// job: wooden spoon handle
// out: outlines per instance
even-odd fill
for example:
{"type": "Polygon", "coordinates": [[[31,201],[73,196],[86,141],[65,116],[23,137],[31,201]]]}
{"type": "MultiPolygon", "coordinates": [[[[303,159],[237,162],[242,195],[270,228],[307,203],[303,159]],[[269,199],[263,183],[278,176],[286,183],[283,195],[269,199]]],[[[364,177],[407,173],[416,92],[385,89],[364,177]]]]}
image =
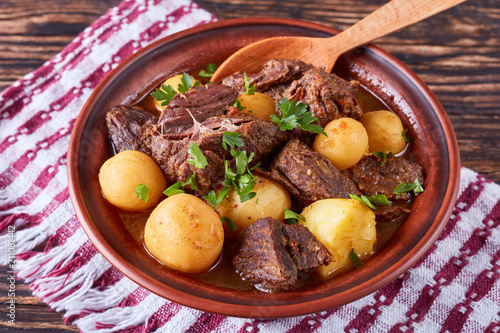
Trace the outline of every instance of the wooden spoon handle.
{"type": "Polygon", "coordinates": [[[372,41],[380,37],[420,21],[465,1],[467,0],[392,0],[346,30],[331,38],[324,39],[322,43],[335,62],[336,58],[341,54],[362,45],[372,41]]]}

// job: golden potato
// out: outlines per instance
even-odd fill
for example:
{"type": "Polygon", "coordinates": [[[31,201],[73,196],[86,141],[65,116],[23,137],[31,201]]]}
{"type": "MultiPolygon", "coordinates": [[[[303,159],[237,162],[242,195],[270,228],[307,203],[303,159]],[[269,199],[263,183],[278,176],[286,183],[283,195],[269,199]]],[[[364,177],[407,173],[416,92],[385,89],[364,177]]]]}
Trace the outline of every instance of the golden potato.
{"type": "MultiPolygon", "coordinates": [[[[162,85],[167,85],[165,86],[171,85],[173,89],[177,92],[178,92],[178,85],[182,84],[181,80],[182,76],[182,74],[176,74],[163,82],[162,85]]],[[[164,110],[167,106],[162,106],[163,101],[160,101],[154,100],[157,109],[160,111],[164,110]]],[[[193,85],[197,82],[198,82],[196,79],[194,82],[193,80],[193,85]]]]}
{"type": "Polygon", "coordinates": [[[369,151],[372,152],[382,151],[386,153],[391,152],[397,154],[404,150],[406,146],[406,142],[401,134],[404,130],[403,124],[397,115],[389,111],[381,110],[383,111],[376,111],[365,113],[360,120],[367,132],[369,140],[369,151]]]}
{"type": "Polygon", "coordinates": [[[208,270],[218,259],[222,250],[224,239],[224,233],[223,226],[219,217],[215,211],[201,200],[193,195],[182,193],[170,197],[162,201],[153,211],[147,221],[144,233],[144,240],[147,250],[158,260],[168,267],[182,272],[195,274],[208,270]]]}
{"type": "Polygon", "coordinates": [[[284,209],[291,209],[292,202],[289,192],[280,184],[274,181],[262,177],[258,177],[253,191],[256,192],[256,197],[242,203],[239,197],[233,189],[228,193],[229,201],[225,199],[215,208],[219,215],[231,219],[236,225],[239,231],[241,231],[260,218],[271,217],[279,221],[284,221],[284,209]]]}
{"type": "Polygon", "coordinates": [[[130,211],[141,211],[152,207],[157,204],[162,196],[167,184],[163,173],[158,165],[154,162],[152,158],[145,154],[137,151],[127,150],[119,153],[109,159],[101,166],[99,174],[99,182],[104,196],[110,203],[119,208],[130,211]],[[142,184],[148,188],[148,201],[140,200],[136,191],[136,187],[142,184]]]}
{"type": "Polygon", "coordinates": [[[243,108],[243,112],[249,113],[258,118],[265,120],[271,120],[270,116],[275,113],[275,106],[274,99],[271,97],[262,93],[256,92],[254,94],[250,95],[241,94],[238,98],[243,108]]]}
{"type": "Polygon", "coordinates": [[[313,144],[313,149],[329,159],[340,171],[356,164],[363,156],[367,152],[368,146],[368,136],[366,131],[362,124],[354,119],[350,118],[339,118],[328,123],[324,129],[327,134],[327,137],[321,134],[318,134],[313,144]]]}
{"type": "Polygon", "coordinates": [[[305,218],[305,222],[299,221],[304,225],[316,236],[318,240],[332,252],[332,262],[327,266],[320,266],[319,273],[325,277],[331,277],[354,267],[349,256],[352,249],[363,261],[373,254],[376,239],[375,216],[374,212],[369,208],[356,200],[350,199],[323,199],[315,202],[305,208],[301,214],[305,218]]]}

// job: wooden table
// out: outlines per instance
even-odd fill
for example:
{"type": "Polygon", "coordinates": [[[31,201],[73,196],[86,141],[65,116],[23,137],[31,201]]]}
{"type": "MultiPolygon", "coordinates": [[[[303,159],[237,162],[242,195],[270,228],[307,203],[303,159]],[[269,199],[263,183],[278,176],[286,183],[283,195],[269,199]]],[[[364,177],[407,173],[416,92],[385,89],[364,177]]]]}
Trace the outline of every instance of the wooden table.
{"type": "MultiPolygon", "coordinates": [[[[392,35],[378,39],[376,44],[397,57],[418,74],[437,96],[448,113],[459,141],[462,164],[480,173],[494,181],[500,182],[500,102],[500,10],[497,0],[475,0],[461,5],[392,35]]],[[[118,4],[122,0],[88,0],[84,1],[68,0],[1,0],[0,5],[0,92],[25,74],[33,71],[58,52],[76,36],[109,8],[118,4]]],[[[387,0],[289,0],[285,2],[278,0],[217,0],[213,1],[195,0],[199,5],[222,19],[257,16],[289,17],[311,21],[341,29],[348,27],[382,5],[387,0]]],[[[54,332],[79,331],[75,326],[63,325],[62,314],[52,311],[37,298],[32,296],[28,286],[18,281],[16,292],[17,308],[16,327],[7,326],[5,310],[7,299],[7,268],[1,267],[0,272],[0,331],[35,330],[39,332],[54,332]]]]}

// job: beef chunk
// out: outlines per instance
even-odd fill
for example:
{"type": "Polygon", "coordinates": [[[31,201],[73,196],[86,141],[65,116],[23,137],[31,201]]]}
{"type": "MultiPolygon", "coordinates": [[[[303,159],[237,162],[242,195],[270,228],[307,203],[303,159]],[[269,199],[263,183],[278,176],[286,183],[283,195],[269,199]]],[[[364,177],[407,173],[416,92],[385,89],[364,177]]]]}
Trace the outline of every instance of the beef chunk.
{"type": "MultiPolygon", "coordinates": [[[[348,82],[333,74],[326,73],[323,68],[312,68],[303,74],[301,78],[293,82],[283,93],[283,97],[290,100],[294,99],[308,105],[311,113],[318,118],[319,125],[323,127],[332,120],[344,117],[350,117],[356,119],[360,118],[363,113],[353,94],[357,87],[357,82],[348,82]]],[[[277,101],[281,100],[281,96],[276,96],[277,101]]]]}
{"type": "Polygon", "coordinates": [[[401,200],[406,201],[411,198],[411,193],[403,193],[399,195],[394,194],[395,187],[401,183],[413,183],[417,177],[419,181],[423,186],[424,182],[422,167],[415,163],[402,158],[388,158],[383,165],[378,158],[368,156],[361,159],[362,160],[352,167],[343,171],[358,187],[361,192],[368,196],[378,194],[385,194],[389,200],[401,200]]]}
{"type": "Polygon", "coordinates": [[[109,134],[117,152],[120,152],[126,150],[135,150],[150,154],[150,151],[144,138],[149,130],[157,120],[157,118],[139,108],[135,107],[131,108],[126,106],[117,106],[106,114],[106,122],[109,134]]]}
{"type": "Polygon", "coordinates": [[[374,212],[376,215],[376,221],[379,222],[389,222],[393,221],[401,216],[409,214],[411,210],[402,206],[395,204],[394,204],[390,206],[382,206],[377,208],[374,212]]]}
{"type": "Polygon", "coordinates": [[[178,94],[174,96],[165,110],[163,110],[158,123],[163,126],[162,133],[176,133],[181,132],[193,126],[193,116],[199,123],[211,117],[223,115],[228,107],[232,105],[238,96],[233,88],[223,85],[207,85],[203,86],[194,87],[184,94],[178,94]]]}
{"type": "Polygon", "coordinates": [[[296,286],[302,273],[315,269],[320,266],[330,264],[331,254],[315,237],[306,227],[299,225],[287,225],[271,218],[265,218],[258,220],[242,232],[240,244],[233,259],[233,264],[243,280],[251,282],[257,288],[264,291],[275,292],[289,290],[296,286]]]}
{"type": "Polygon", "coordinates": [[[287,138],[286,134],[271,122],[262,120],[247,114],[241,114],[233,117],[227,116],[210,118],[198,125],[204,128],[203,132],[198,131],[195,137],[195,130],[190,130],[192,134],[180,140],[170,139],[170,134],[162,135],[157,132],[148,140],[152,158],[159,164],[170,183],[180,181],[185,182],[190,175],[196,172],[199,188],[199,194],[207,194],[210,189],[217,189],[224,178],[224,160],[228,160],[230,165],[234,165],[235,162],[229,151],[222,148],[222,137],[224,131],[233,131],[240,134],[245,146],[236,150],[246,150],[247,155],[254,154],[252,165],[259,162],[277,147],[285,142],[287,138]],[[193,158],[188,153],[189,148],[192,143],[197,144],[207,159],[209,165],[204,169],[196,169],[187,161],[193,158]],[[212,130],[218,124],[223,127],[212,130]],[[213,128],[204,125],[209,125],[213,128]]]}
{"type": "MultiPolygon", "coordinates": [[[[280,87],[279,91],[284,89],[283,85],[291,82],[296,79],[300,78],[303,72],[309,70],[312,66],[301,61],[295,60],[274,59],[265,63],[262,70],[260,72],[252,74],[247,74],[250,85],[255,85],[258,92],[264,92],[264,93],[272,88],[280,87]]],[[[245,92],[244,74],[238,73],[222,79],[223,84],[233,87],[240,93],[245,92]]],[[[270,95],[274,97],[274,93],[270,95]]]]}
{"type": "Polygon", "coordinates": [[[269,167],[270,171],[269,175],[274,179],[284,184],[294,196],[299,197],[304,203],[308,203],[327,198],[350,198],[349,194],[354,194],[359,195],[360,193],[356,186],[350,179],[345,176],[325,157],[319,153],[313,151],[305,144],[297,139],[292,139],[287,144],[274,159],[269,167]]]}

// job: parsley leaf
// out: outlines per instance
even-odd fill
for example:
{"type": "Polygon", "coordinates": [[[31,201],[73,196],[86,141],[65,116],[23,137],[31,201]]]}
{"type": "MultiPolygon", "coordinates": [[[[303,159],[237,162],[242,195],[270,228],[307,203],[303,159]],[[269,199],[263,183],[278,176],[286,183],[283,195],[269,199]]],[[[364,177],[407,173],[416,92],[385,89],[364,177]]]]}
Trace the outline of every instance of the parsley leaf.
{"type": "Polygon", "coordinates": [[[363,263],[362,262],[360,258],[354,251],[354,249],[353,248],[349,254],[349,257],[351,261],[354,265],[357,268],[361,267],[363,263]]]}
{"type": "Polygon", "coordinates": [[[407,136],[406,134],[408,131],[408,129],[406,129],[402,131],[401,134],[406,142],[408,143],[412,141],[412,138],[407,136]]]}
{"type": "Polygon", "coordinates": [[[191,88],[195,86],[199,86],[201,85],[199,81],[197,81],[196,82],[193,77],[186,73],[183,73],[181,78],[181,82],[182,83],[178,84],[178,91],[181,93],[185,93],[191,88]],[[193,85],[193,81],[195,81],[194,84],[193,85]]]}
{"type": "Polygon", "coordinates": [[[239,111],[243,111],[244,109],[239,100],[240,99],[236,99],[236,100],[232,105],[232,106],[237,107],[239,111]]]}
{"type": "Polygon", "coordinates": [[[254,85],[250,86],[250,84],[247,76],[244,73],[244,82],[246,90],[245,90],[244,94],[247,95],[251,95],[255,94],[255,92],[256,86],[254,85]]]}
{"type": "Polygon", "coordinates": [[[204,169],[208,164],[208,161],[199,147],[197,143],[192,143],[189,148],[188,153],[195,159],[190,159],[189,158],[188,163],[192,164],[196,168],[204,169]]]}
{"type": "Polygon", "coordinates": [[[417,194],[423,192],[423,189],[417,177],[413,183],[402,183],[398,184],[394,190],[394,194],[399,195],[403,193],[412,191],[413,189],[414,194],[417,194]]]}
{"type": "Polygon", "coordinates": [[[226,217],[220,217],[221,222],[223,223],[225,222],[228,228],[231,232],[233,232],[237,231],[237,227],[235,223],[233,221],[226,217]]]}
{"type": "Polygon", "coordinates": [[[198,186],[197,182],[196,173],[193,173],[193,174],[189,176],[185,183],[183,182],[177,182],[173,184],[169,187],[163,192],[165,195],[170,196],[186,192],[181,188],[187,185],[190,185],[192,190],[198,190],[198,186]]]}
{"type": "Polygon", "coordinates": [[[223,133],[222,142],[222,146],[226,151],[228,145],[232,148],[239,147],[243,147],[244,145],[243,139],[241,138],[241,134],[236,132],[227,131],[223,133]]]}
{"type": "Polygon", "coordinates": [[[138,198],[146,202],[148,201],[149,197],[148,198],[149,189],[146,185],[142,184],[138,184],[135,188],[135,193],[137,194],[137,198],[138,198]]]}
{"type": "Polygon", "coordinates": [[[381,151],[376,151],[378,152],[373,152],[373,155],[377,156],[381,161],[382,161],[381,166],[384,166],[388,157],[392,157],[393,156],[392,152],[388,152],[387,155],[385,152],[381,151]]]}
{"type": "Polygon", "coordinates": [[[217,66],[215,63],[211,63],[206,66],[206,70],[201,70],[198,75],[198,76],[203,77],[212,77],[216,70],[217,70],[217,66]]]}
{"type": "Polygon", "coordinates": [[[204,197],[212,206],[215,209],[216,206],[221,203],[224,198],[227,197],[228,192],[231,190],[231,187],[225,187],[216,197],[216,195],[214,190],[212,190],[206,195],[204,197]]]}
{"type": "Polygon", "coordinates": [[[388,199],[387,198],[385,194],[374,194],[376,195],[368,196],[367,198],[372,204],[376,204],[384,206],[390,206],[392,205],[388,199]]]}
{"type": "Polygon", "coordinates": [[[376,208],[365,195],[361,195],[361,197],[358,196],[353,194],[349,194],[351,199],[354,199],[358,201],[372,209],[375,210],[376,208]]]}
{"type": "Polygon", "coordinates": [[[307,112],[308,105],[294,100],[289,100],[285,98],[282,98],[280,103],[279,101],[277,105],[280,109],[282,113],[281,119],[276,115],[271,115],[271,120],[280,126],[280,130],[284,131],[288,130],[292,130],[298,126],[304,130],[313,132],[319,134],[327,135],[322,127],[318,125],[311,123],[318,120],[318,118],[314,117],[311,112],[307,112]]]}
{"type": "Polygon", "coordinates": [[[385,206],[390,206],[392,205],[388,199],[387,198],[385,194],[377,194],[370,196],[361,195],[361,197],[357,197],[359,196],[353,194],[349,194],[351,198],[356,200],[362,203],[370,208],[374,210],[378,208],[377,207],[373,205],[375,204],[385,206]]]}
{"type": "Polygon", "coordinates": [[[171,100],[177,93],[171,85],[165,86],[167,85],[162,84],[161,87],[152,92],[151,95],[156,101],[162,101],[161,106],[165,106],[169,104],[171,100]]]}
{"type": "Polygon", "coordinates": [[[296,224],[298,219],[299,219],[305,222],[305,218],[302,215],[298,214],[291,210],[287,209],[284,210],[285,216],[285,220],[286,220],[288,224],[296,224]]]}
{"type": "Polygon", "coordinates": [[[414,182],[416,186],[413,191],[414,191],[415,195],[416,194],[420,193],[424,191],[421,184],[420,183],[418,179],[419,178],[415,178],[415,181],[414,182]]]}

